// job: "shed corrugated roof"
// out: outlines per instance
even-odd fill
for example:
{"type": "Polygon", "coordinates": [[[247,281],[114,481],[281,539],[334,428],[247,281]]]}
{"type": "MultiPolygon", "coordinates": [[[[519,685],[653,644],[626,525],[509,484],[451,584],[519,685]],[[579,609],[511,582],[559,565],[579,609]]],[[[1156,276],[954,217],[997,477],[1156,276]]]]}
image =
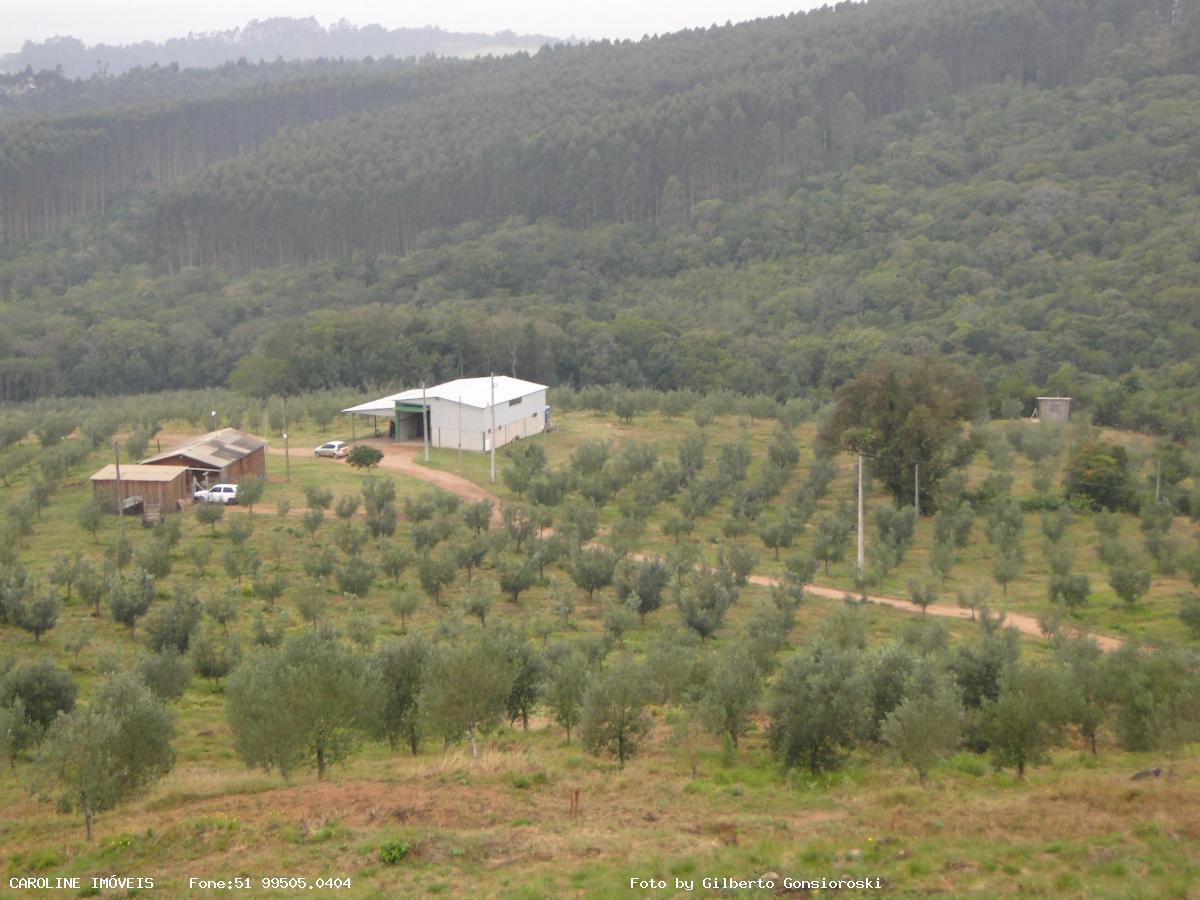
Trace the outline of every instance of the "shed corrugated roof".
{"type": "Polygon", "coordinates": [[[142,464],[151,464],[175,457],[182,456],[209,465],[221,467],[244,457],[266,445],[266,441],[231,428],[225,428],[195,438],[142,460],[142,464]]]}
{"type": "MultiPolygon", "coordinates": [[[[427,399],[439,399],[479,408],[486,408],[490,405],[492,388],[490,376],[473,378],[464,378],[425,388],[424,393],[427,399]]],[[[383,415],[393,415],[396,402],[421,402],[422,388],[414,388],[344,409],[343,412],[383,415]]],[[[496,405],[500,405],[520,397],[546,390],[548,386],[506,376],[495,376],[494,396],[496,405]]]]}
{"type": "MultiPolygon", "coordinates": [[[[182,475],[186,475],[188,471],[187,467],[175,466],[132,464],[120,466],[120,477],[123,482],[171,482],[182,475]]],[[[92,476],[90,481],[115,481],[117,476],[117,467],[113,464],[108,464],[92,476]]]]}

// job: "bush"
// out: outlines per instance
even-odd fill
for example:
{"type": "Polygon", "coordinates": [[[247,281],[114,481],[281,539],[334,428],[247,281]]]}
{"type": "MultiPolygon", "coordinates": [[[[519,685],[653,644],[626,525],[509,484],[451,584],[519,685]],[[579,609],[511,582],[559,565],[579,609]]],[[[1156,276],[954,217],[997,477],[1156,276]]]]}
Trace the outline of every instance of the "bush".
{"type": "Polygon", "coordinates": [[[355,468],[372,469],[382,461],[384,454],[377,448],[366,445],[356,445],[350,452],[347,458],[347,463],[355,468]]]}
{"type": "Polygon", "coordinates": [[[397,865],[406,858],[410,851],[409,844],[399,841],[391,841],[381,845],[379,856],[381,862],[387,865],[397,865]]]}
{"type": "Polygon", "coordinates": [[[1069,499],[1079,498],[1095,509],[1117,510],[1130,508],[1132,500],[1128,455],[1124,447],[1102,440],[1094,440],[1082,444],[1071,454],[1064,481],[1064,492],[1069,499]]]}

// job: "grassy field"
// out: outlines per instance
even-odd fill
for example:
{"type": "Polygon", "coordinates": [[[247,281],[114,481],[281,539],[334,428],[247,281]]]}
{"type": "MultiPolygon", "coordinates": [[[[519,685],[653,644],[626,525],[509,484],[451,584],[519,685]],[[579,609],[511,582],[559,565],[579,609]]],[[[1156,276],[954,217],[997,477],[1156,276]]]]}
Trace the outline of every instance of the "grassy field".
{"type": "MultiPolygon", "coordinates": [[[[306,771],[287,780],[245,768],[232,749],[221,686],[196,677],[182,699],[172,704],[178,765],[148,795],[98,817],[96,840],[85,842],[81,822],[28,793],[33,771],[26,761],[0,776],[0,896],[13,876],[153,876],[156,895],[189,896],[187,878],[249,878],[260,896],[682,896],[676,878],[711,896],[704,878],[880,878],[886,895],[1188,897],[1200,890],[1199,830],[1192,811],[1200,797],[1200,758],[1185,752],[1174,777],[1131,783],[1129,774],[1162,759],[1120,752],[1107,736],[1095,761],[1072,738],[1023,781],[991,770],[985,758],[963,753],[942,764],[926,787],[879,751],[858,751],[842,770],[828,774],[784,773],[765,747],[766,719],[760,717],[735,754],[704,737],[695,775],[669,739],[677,708],[656,707],[648,743],[627,767],[586,754],[545,717],[489,734],[480,759],[431,739],[416,758],[367,742],[324,783],[306,771]],[[260,878],[350,878],[348,890],[263,888],[260,878]],[[381,862],[380,848],[398,843],[407,851],[395,865],[381,862]],[[631,888],[630,879],[665,879],[664,889],[631,888]]],[[[306,556],[329,540],[337,522],[331,514],[312,539],[301,528],[304,483],[321,483],[338,495],[357,492],[366,475],[336,461],[314,460],[308,447],[351,431],[340,419],[326,432],[293,423],[291,481],[284,481],[283,459],[272,453],[270,480],[248,544],[289,583],[272,616],[289,615],[290,630],[305,628],[292,607],[306,556]],[[294,512],[284,518],[273,512],[285,498],[294,512]]],[[[47,655],[73,672],[85,703],[101,672],[131,665],[148,653],[141,638],[73,599],[41,642],[10,626],[0,626],[0,660],[47,655]],[[81,628],[95,632],[74,668],[68,642],[81,628]]],[[[1184,575],[1156,576],[1147,598],[1130,610],[1112,595],[1095,555],[1095,523],[1081,514],[1066,537],[1079,549],[1077,568],[1092,574],[1093,598],[1074,621],[1099,633],[1187,639],[1176,616],[1184,575]]],[[[98,451],[64,481],[21,546],[20,562],[43,575],[58,554],[79,551],[99,564],[120,527],[113,516],[92,540],[76,521],[91,492],[86,475],[108,460],[98,451]]],[[[246,643],[261,602],[221,570],[231,520],[252,514],[232,508],[213,531],[183,513],[183,537],[159,593],[185,584],[203,596],[232,592],[242,608],[230,631],[246,643]],[[189,559],[195,544],[213,548],[203,573],[189,559]]],[[[662,458],[673,458],[680,439],[695,427],[689,419],[642,415],[629,424],[593,413],[562,413],[555,432],[537,438],[557,467],[586,439],[650,442],[662,458]]],[[[508,624],[536,635],[578,641],[603,633],[611,589],[589,604],[582,596],[568,627],[551,614],[551,584],[538,584],[514,603],[498,601],[487,627],[508,624]]],[[[367,596],[347,601],[327,579],[328,621],[340,628],[365,616],[379,640],[405,631],[389,603],[400,587],[381,577],[367,596]]],[[[1020,579],[993,606],[1049,616],[1038,516],[1027,515],[1027,562],[1020,579]]],[[[709,473],[722,441],[745,440],[752,450],[751,480],[762,465],[775,422],[719,417],[707,427],[709,473]]],[[[941,595],[951,603],[955,587],[986,576],[991,564],[981,516],[941,595]]],[[[920,623],[919,613],[869,606],[859,609],[871,646],[896,639],[920,623]]],[[[658,640],[678,637],[677,615],[669,603],[622,636],[623,651],[637,655],[658,640]]],[[[502,481],[490,483],[487,456],[434,450],[430,463],[514,499],[502,481]]],[[[811,599],[801,607],[788,643],[799,647],[845,612],[838,601],[811,599]]],[[[461,622],[461,577],[438,605],[423,597],[407,628],[432,632],[448,621],[461,622]]],[[[901,597],[931,544],[931,522],[923,518],[908,557],[880,588],[901,597]]],[[[725,539],[726,498],[688,536],[711,562],[725,539]]],[[[738,633],[765,590],[748,586],[715,638],[717,646],[738,633]]],[[[661,528],[677,501],[667,501],[651,515],[641,552],[665,553],[674,543],[661,528]]],[[[852,460],[846,458],[813,520],[851,494],[852,460]]],[[[813,424],[796,429],[803,457],[780,496],[795,492],[812,458],[813,424]]],[[[374,476],[394,480],[400,501],[431,490],[418,480],[380,470],[374,476]]],[[[1032,492],[1033,465],[1013,452],[1012,472],[1017,495],[1032,492]]],[[[781,570],[754,533],[741,539],[758,553],[757,573],[781,570]]],[[[850,589],[852,565],[846,560],[817,581],[850,589]]],[[[955,641],[974,641],[978,627],[967,620],[945,625],[955,641]]],[[[971,485],[987,479],[992,465],[981,453],[968,471],[971,485]]],[[[1,505],[29,489],[26,474],[0,490],[1,505]]],[[[124,524],[136,550],[152,539],[152,530],[124,524]]],[[[1185,545],[1196,540],[1194,525],[1176,519],[1175,534],[1185,545]]],[[[1130,542],[1141,540],[1135,516],[1121,524],[1130,542]]],[[[616,522],[615,502],[601,512],[601,532],[616,522]]],[[[810,549],[811,527],[785,555],[810,549]]],[[[402,520],[393,540],[408,542],[412,525],[402,520]]],[[[1031,639],[1025,654],[1045,654],[1045,643],[1031,639]]],[[[558,590],[571,588],[565,573],[552,572],[558,590]]],[[[165,423],[166,435],[188,431],[185,423],[165,423]]],[[[1145,438],[1119,436],[1144,453],[1145,438]]],[[[876,489],[867,505],[889,502],[876,489]]],[[[229,892],[192,890],[195,897],[229,892]]]]}

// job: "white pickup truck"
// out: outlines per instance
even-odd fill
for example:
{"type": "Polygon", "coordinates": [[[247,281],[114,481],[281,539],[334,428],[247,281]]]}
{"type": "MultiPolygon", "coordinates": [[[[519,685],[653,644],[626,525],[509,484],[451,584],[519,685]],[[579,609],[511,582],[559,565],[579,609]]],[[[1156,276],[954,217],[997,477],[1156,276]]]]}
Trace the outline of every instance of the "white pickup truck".
{"type": "Polygon", "coordinates": [[[193,497],[196,502],[212,502],[226,504],[237,504],[237,484],[231,484],[223,483],[214,485],[208,488],[195,491],[193,497]]]}

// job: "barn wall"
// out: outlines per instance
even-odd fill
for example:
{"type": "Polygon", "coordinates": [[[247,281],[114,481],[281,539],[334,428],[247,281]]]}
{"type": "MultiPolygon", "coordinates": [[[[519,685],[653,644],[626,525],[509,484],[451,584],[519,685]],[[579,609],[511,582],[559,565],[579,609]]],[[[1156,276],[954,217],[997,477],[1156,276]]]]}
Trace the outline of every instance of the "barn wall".
{"type": "MultiPolygon", "coordinates": [[[[159,504],[165,512],[176,509],[176,501],[185,500],[188,496],[187,475],[182,473],[170,482],[151,481],[151,482],[122,479],[120,483],[120,497],[122,501],[135,496],[142,496],[144,504],[159,504]]],[[[113,480],[93,481],[93,495],[112,501],[117,498],[117,481],[113,480]]]]}
{"type": "Polygon", "coordinates": [[[540,421],[544,416],[544,410],[546,403],[546,391],[540,391],[521,398],[521,402],[515,405],[510,405],[506,402],[499,403],[496,408],[496,426],[498,431],[505,426],[536,418],[540,421]]]}
{"type": "Polygon", "coordinates": [[[226,465],[223,471],[222,480],[234,484],[242,478],[252,475],[266,475],[267,471],[266,464],[266,449],[265,445],[253,451],[245,456],[226,465]]]}
{"type": "MultiPolygon", "coordinates": [[[[522,397],[520,404],[510,405],[506,402],[497,404],[496,411],[497,447],[544,431],[545,425],[544,418],[546,391],[541,391],[522,397]]],[[[434,399],[431,403],[431,446],[453,449],[459,447],[459,403],[434,399]]],[[[481,451],[487,450],[486,438],[491,426],[491,409],[463,405],[461,414],[462,434],[462,449],[481,451]]]]}

